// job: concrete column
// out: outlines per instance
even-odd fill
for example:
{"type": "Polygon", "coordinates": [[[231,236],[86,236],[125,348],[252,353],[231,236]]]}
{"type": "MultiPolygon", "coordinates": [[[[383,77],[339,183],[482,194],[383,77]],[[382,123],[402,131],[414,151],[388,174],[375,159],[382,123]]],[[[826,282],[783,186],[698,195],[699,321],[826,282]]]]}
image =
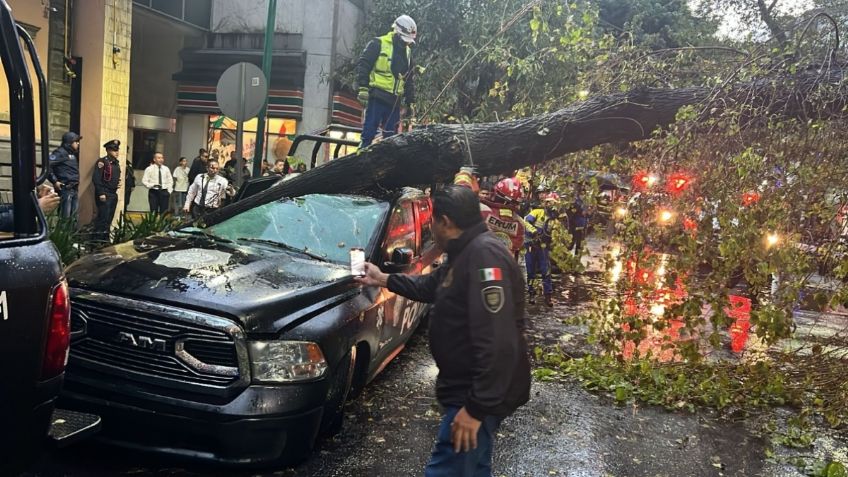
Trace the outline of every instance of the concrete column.
{"type": "MultiPolygon", "coordinates": [[[[95,200],[92,179],[96,159],[106,154],[101,145],[110,139],[119,139],[123,145],[127,144],[132,13],[132,0],[87,0],[83,2],[75,2],[73,15],[74,29],[73,54],[83,57],[81,126],[80,167],[81,180],[80,187],[80,221],[84,224],[91,222],[96,214],[95,200]]],[[[123,210],[123,182],[118,193],[119,200],[117,210],[123,210]]],[[[122,147],[120,161],[124,165],[126,148],[122,147]]]]}
{"type": "MultiPolygon", "coordinates": [[[[303,17],[303,45],[307,52],[307,62],[304,81],[304,93],[303,116],[298,126],[298,133],[306,133],[323,127],[328,124],[331,112],[328,106],[332,95],[330,75],[332,71],[331,61],[333,49],[335,0],[313,0],[310,4],[310,13],[303,17]]],[[[309,165],[311,160],[311,145],[307,148],[300,148],[297,155],[309,165]]],[[[318,164],[323,162],[320,152],[318,164]]]]}

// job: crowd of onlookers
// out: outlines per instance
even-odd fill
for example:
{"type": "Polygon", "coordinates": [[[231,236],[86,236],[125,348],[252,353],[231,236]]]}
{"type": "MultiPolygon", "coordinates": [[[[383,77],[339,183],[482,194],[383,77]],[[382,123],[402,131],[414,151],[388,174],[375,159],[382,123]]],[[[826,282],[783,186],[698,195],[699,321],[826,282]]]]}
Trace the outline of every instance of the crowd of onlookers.
{"type": "MultiPolygon", "coordinates": [[[[145,170],[142,182],[148,189],[148,199],[150,211],[159,214],[171,212],[178,217],[188,214],[195,218],[225,205],[235,197],[237,184],[252,177],[253,172],[249,161],[232,157],[223,165],[205,149],[201,148],[189,167],[187,158],[181,157],[172,172],[164,164],[164,156],[160,153],[154,154],[152,162],[145,170]]],[[[276,159],[273,166],[263,160],[260,166],[260,176],[277,176],[289,178],[306,171],[305,164],[298,162],[295,166],[291,165],[288,158],[276,159]]]]}
{"type": "MultiPolygon", "coordinates": [[[[252,177],[251,163],[243,158],[239,159],[233,155],[222,165],[216,154],[210,155],[206,149],[201,149],[191,163],[184,157],[180,157],[177,166],[171,169],[165,165],[165,155],[159,152],[153,154],[150,164],[144,169],[141,184],[146,188],[149,211],[159,215],[170,214],[178,218],[190,217],[195,218],[224,206],[236,196],[236,187],[252,177]]],[[[79,188],[81,180],[78,158],[81,136],[73,132],[63,134],[61,145],[50,154],[51,170],[47,181],[37,189],[39,204],[46,214],[56,208],[60,217],[70,221],[77,227],[79,210],[79,188]]],[[[90,179],[94,188],[97,215],[93,223],[92,239],[107,241],[118,203],[118,189],[124,185],[124,211],[129,204],[136,181],[130,160],[119,161],[120,140],[114,139],[103,144],[106,154],[98,159],[90,179]]],[[[289,157],[275,160],[273,165],[263,161],[260,165],[260,176],[277,176],[288,179],[306,171],[306,165],[294,158],[289,157]]],[[[0,222],[5,226],[12,221],[12,206],[4,206],[0,211],[0,222]]]]}

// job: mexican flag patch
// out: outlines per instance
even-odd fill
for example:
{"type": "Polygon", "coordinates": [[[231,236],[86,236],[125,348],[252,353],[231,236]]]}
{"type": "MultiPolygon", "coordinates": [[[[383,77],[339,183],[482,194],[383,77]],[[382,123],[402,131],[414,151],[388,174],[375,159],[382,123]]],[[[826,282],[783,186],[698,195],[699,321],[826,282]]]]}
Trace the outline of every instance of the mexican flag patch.
{"type": "Polygon", "coordinates": [[[485,269],[480,269],[480,278],[482,282],[493,281],[498,281],[502,280],[502,272],[500,268],[487,268],[485,269]]]}

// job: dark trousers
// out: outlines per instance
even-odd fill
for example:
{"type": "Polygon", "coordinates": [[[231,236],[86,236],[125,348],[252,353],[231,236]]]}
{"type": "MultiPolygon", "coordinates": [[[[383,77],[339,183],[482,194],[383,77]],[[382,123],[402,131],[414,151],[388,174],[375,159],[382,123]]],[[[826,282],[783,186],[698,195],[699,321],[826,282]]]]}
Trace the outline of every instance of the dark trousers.
{"type": "Polygon", "coordinates": [[[165,189],[150,189],[148,193],[148,198],[150,211],[157,214],[164,214],[168,212],[170,193],[165,189]]]}
{"type": "Polygon", "coordinates": [[[124,210],[125,214],[128,210],[128,208],[130,201],[133,189],[133,188],[126,187],[124,193],[125,197],[124,204],[124,210]]]}
{"type": "Polygon", "coordinates": [[[95,198],[97,210],[97,214],[94,223],[94,236],[95,240],[104,241],[108,241],[110,228],[116,210],[118,199],[117,193],[113,192],[107,192],[105,200],[101,200],[99,196],[95,198]]]}
{"type": "Polygon", "coordinates": [[[572,236],[572,240],[571,247],[575,256],[580,256],[586,231],[585,226],[581,227],[574,227],[570,232],[572,236]]]}
{"type": "Polygon", "coordinates": [[[395,104],[387,104],[375,98],[370,98],[367,104],[364,123],[361,135],[361,143],[360,147],[366,147],[370,145],[376,135],[378,127],[382,126],[383,132],[383,138],[389,137],[396,134],[400,115],[400,101],[395,104]]]}
{"type": "Polygon", "coordinates": [[[436,443],[432,452],[431,458],[425,469],[424,477],[492,477],[491,463],[495,438],[501,419],[490,415],[484,419],[477,434],[477,448],[466,452],[455,453],[451,437],[451,424],[460,408],[456,407],[447,407],[441,422],[436,443]]]}
{"type": "Polygon", "coordinates": [[[535,296],[537,284],[537,275],[541,276],[544,294],[549,295],[553,293],[549,249],[536,245],[530,245],[525,255],[525,262],[527,274],[527,282],[528,292],[530,296],[535,296]]]}
{"type": "Polygon", "coordinates": [[[206,214],[217,210],[217,208],[208,207],[204,207],[199,205],[195,203],[192,203],[191,212],[192,217],[196,219],[206,214]]]}

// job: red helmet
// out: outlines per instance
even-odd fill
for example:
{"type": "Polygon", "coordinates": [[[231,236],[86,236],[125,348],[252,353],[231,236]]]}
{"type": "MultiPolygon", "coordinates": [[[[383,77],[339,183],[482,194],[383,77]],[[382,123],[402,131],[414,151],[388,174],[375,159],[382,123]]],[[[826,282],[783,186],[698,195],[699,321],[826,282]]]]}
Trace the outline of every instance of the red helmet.
{"type": "Polygon", "coordinates": [[[550,193],[543,195],[542,198],[543,202],[548,203],[559,204],[560,200],[560,195],[555,192],[550,192],[550,193]]]}
{"type": "Polygon", "coordinates": [[[505,178],[497,183],[494,189],[494,193],[495,197],[505,202],[517,202],[521,200],[522,196],[522,191],[520,183],[516,178],[505,178]]]}

